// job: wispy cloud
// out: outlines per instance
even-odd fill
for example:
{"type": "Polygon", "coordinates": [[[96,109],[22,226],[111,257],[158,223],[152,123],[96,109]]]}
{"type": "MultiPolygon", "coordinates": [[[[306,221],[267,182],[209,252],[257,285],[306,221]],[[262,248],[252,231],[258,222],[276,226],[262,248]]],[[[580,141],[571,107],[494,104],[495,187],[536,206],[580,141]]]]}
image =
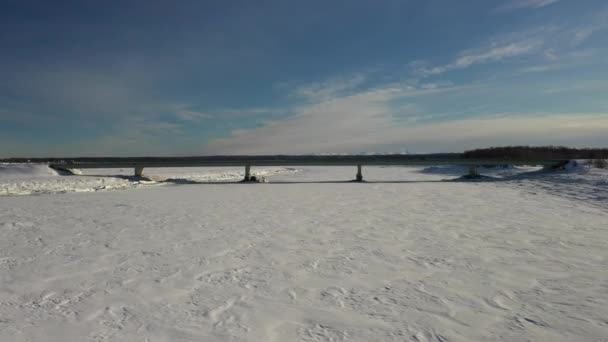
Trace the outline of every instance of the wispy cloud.
{"type": "Polygon", "coordinates": [[[317,151],[344,151],[359,147],[363,150],[365,145],[372,146],[376,144],[377,134],[394,130],[396,126],[432,119],[432,115],[420,113],[413,104],[394,104],[402,100],[446,92],[454,92],[463,88],[453,86],[450,82],[420,84],[416,86],[396,83],[365,89],[353,90],[352,85],[361,85],[360,78],[355,82],[337,82],[333,80],[315,83],[309,86],[296,87],[290,94],[296,94],[310,101],[291,110],[292,115],[286,118],[265,121],[260,128],[235,130],[228,138],[214,140],[204,147],[208,153],[258,153],[269,152],[272,146],[276,146],[274,153],[280,153],[280,146],[285,144],[285,153],[303,153],[317,151]],[[308,91],[302,92],[301,89],[315,89],[312,97],[308,91]]]}
{"type": "Polygon", "coordinates": [[[193,122],[199,122],[205,119],[208,119],[212,117],[211,115],[205,113],[192,111],[180,111],[175,114],[178,119],[182,121],[193,122]]]}
{"type": "Polygon", "coordinates": [[[213,118],[213,115],[207,113],[184,108],[185,109],[180,109],[174,112],[174,115],[178,120],[193,123],[198,123],[205,120],[213,118]]]}
{"type": "Polygon", "coordinates": [[[541,63],[521,68],[519,71],[523,73],[538,73],[554,71],[578,67],[585,65],[593,61],[597,51],[593,49],[588,49],[584,50],[581,50],[558,54],[554,52],[544,53],[543,56],[546,60],[541,63]]]}
{"type": "Polygon", "coordinates": [[[510,0],[505,3],[494,10],[496,12],[506,12],[523,9],[529,8],[536,9],[551,5],[558,2],[560,0],[510,0]]]}
{"type": "Polygon", "coordinates": [[[539,73],[558,70],[563,69],[566,67],[564,64],[553,63],[553,64],[538,65],[522,68],[520,71],[523,73],[539,73]]]}
{"type": "Polygon", "coordinates": [[[570,31],[571,39],[573,45],[580,45],[592,36],[598,32],[608,29],[608,10],[598,13],[595,18],[590,22],[575,28],[570,31]]]}
{"type": "Polygon", "coordinates": [[[506,33],[490,38],[488,43],[483,46],[461,51],[450,63],[435,65],[422,59],[409,63],[410,70],[417,76],[422,78],[446,73],[452,71],[465,69],[484,64],[510,61],[518,58],[531,56],[548,61],[542,65],[532,65],[526,68],[519,67],[527,72],[539,72],[557,69],[558,65],[565,65],[564,61],[568,60],[570,66],[575,59],[580,61],[589,56],[589,48],[581,49],[581,45],[597,33],[608,29],[608,9],[585,18],[584,23],[575,26],[569,25],[554,25],[548,24],[530,28],[525,30],[506,33]]]}
{"type": "Polygon", "coordinates": [[[315,82],[299,86],[292,90],[291,95],[301,97],[307,98],[311,100],[321,100],[333,97],[355,88],[365,82],[366,78],[366,75],[362,73],[358,73],[349,77],[334,78],[323,82],[315,82]]]}
{"type": "Polygon", "coordinates": [[[495,61],[501,61],[508,58],[515,57],[527,54],[539,47],[540,42],[532,40],[527,40],[525,41],[515,42],[504,45],[494,46],[491,47],[487,50],[465,52],[451,64],[446,67],[446,69],[460,69],[469,67],[475,64],[480,64],[495,61]]]}
{"type": "Polygon", "coordinates": [[[542,45],[542,41],[537,39],[524,39],[526,40],[503,43],[493,43],[488,47],[481,49],[476,49],[464,51],[452,62],[448,64],[437,66],[430,66],[418,61],[412,64],[415,73],[422,76],[436,75],[444,73],[449,71],[468,68],[474,65],[492,62],[497,62],[512,58],[529,54],[538,50],[542,45]]]}
{"type": "MultiPolygon", "coordinates": [[[[291,117],[265,121],[260,127],[236,130],[228,137],[211,141],[202,148],[205,154],[251,154],[296,153],[300,154],[317,152],[348,153],[367,151],[385,152],[406,149],[419,152],[460,150],[485,144],[530,143],[564,143],[580,141],[581,137],[608,140],[603,131],[608,128],[608,114],[558,114],[548,117],[540,117],[536,114],[527,117],[515,114],[492,116],[490,112],[481,119],[470,118],[451,121],[440,113],[430,113],[422,111],[410,99],[431,94],[469,92],[471,87],[447,86],[429,84],[419,86],[392,84],[365,90],[353,91],[345,95],[337,95],[329,99],[324,97],[293,109],[291,117]],[[432,122],[437,117],[441,117],[439,121],[432,122]]],[[[321,86],[320,93],[327,93],[321,86]]],[[[328,88],[334,89],[329,81],[328,88]]]]}
{"type": "Polygon", "coordinates": [[[314,115],[305,115],[289,120],[269,123],[263,127],[235,132],[231,137],[212,141],[204,148],[208,154],[262,154],[291,153],[302,154],[314,152],[351,153],[366,151],[384,152],[406,149],[417,152],[431,152],[460,151],[481,146],[513,144],[563,144],[584,145],[592,142],[598,145],[608,143],[608,137],[604,134],[608,127],[608,113],[587,114],[577,113],[553,115],[550,119],[543,117],[509,116],[461,120],[415,125],[400,125],[391,120],[388,111],[380,106],[363,107],[350,118],[343,117],[342,120],[352,120],[343,125],[335,126],[336,122],[331,119],[329,123],[314,115]]]}

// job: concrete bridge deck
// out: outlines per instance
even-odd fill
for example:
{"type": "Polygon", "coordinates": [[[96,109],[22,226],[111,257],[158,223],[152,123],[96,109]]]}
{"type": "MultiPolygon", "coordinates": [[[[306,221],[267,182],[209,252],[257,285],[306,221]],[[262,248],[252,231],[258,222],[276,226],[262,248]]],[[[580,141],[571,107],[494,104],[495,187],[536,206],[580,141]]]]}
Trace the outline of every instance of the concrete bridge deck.
{"type": "Polygon", "coordinates": [[[394,154],[387,154],[383,155],[271,155],[249,156],[212,156],[190,157],[131,157],[109,158],[62,158],[30,160],[36,162],[48,162],[50,167],[63,170],[99,168],[134,168],[135,176],[143,176],[143,168],[174,167],[245,167],[245,181],[252,179],[250,171],[252,166],[357,166],[356,180],[362,181],[362,166],[367,165],[399,166],[414,165],[464,165],[469,166],[469,176],[473,177],[477,175],[477,167],[483,165],[555,165],[565,162],[561,160],[521,160],[499,159],[468,159],[459,154],[420,154],[416,155],[394,154]]]}

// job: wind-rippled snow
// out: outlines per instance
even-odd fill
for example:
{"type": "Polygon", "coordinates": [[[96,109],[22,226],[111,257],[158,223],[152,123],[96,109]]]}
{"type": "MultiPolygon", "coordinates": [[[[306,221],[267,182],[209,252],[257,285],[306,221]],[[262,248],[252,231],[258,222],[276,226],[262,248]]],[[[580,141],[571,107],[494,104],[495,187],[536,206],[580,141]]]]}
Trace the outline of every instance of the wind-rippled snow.
{"type": "MultiPolygon", "coordinates": [[[[603,170],[508,176],[514,179],[473,182],[445,182],[446,175],[419,168],[363,167],[364,178],[378,182],[351,183],[356,168],[304,168],[296,173],[274,175],[267,184],[226,184],[172,181],[169,185],[90,193],[47,194],[39,196],[7,196],[0,198],[0,341],[601,341],[608,337],[608,212],[592,183],[608,176],[603,170]],[[566,194],[578,189],[578,199],[566,194]]],[[[194,170],[172,171],[170,178],[183,179],[194,170]]]]}

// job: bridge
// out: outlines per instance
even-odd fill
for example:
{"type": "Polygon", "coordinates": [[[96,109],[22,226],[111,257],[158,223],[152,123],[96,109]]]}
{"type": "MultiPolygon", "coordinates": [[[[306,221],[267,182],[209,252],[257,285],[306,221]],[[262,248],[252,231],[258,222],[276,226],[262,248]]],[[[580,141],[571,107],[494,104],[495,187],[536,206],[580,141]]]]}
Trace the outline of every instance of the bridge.
{"type": "Polygon", "coordinates": [[[565,160],[527,160],[495,159],[468,159],[457,153],[449,153],[447,154],[413,154],[355,155],[270,155],[248,156],[211,156],[189,157],[157,157],[65,158],[28,159],[29,162],[47,162],[51,168],[71,172],[75,169],[110,168],[133,168],[135,176],[142,177],[144,168],[177,167],[245,167],[244,181],[251,181],[256,179],[251,174],[251,167],[270,166],[357,166],[356,181],[363,181],[362,166],[401,166],[424,165],[460,165],[469,166],[468,177],[474,178],[479,176],[478,171],[478,166],[517,165],[533,165],[552,166],[562,164],[565,160]]]}

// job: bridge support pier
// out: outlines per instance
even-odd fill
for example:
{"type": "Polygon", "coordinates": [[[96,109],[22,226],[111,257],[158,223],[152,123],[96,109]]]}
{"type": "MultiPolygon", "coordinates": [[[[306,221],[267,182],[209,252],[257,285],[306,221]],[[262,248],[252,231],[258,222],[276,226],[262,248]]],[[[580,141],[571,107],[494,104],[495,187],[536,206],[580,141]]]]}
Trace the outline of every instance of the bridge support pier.
{"type": "Polygon", "coordinates": [[[135,167],[134,172],[135,177],[143,177],[143,173],[144,167],[135,167]]]}
{"type": "Polygon", "coordinates": [[[250,165],[246,165],[245,168],[245,173],[243,181],[247,182],[251,180],[250,167],[250,165]]]}
{"type": "Polygon", "coordinates": [[[355,181],[360,182],[364,181],[363,180],[362,171],[362,165],[357,165],[357,172],[355,181]]]}
{"type": "Polygon", "coordinates": [[[479,173],[478,172],[478,166],[473,164],[472,164],[470,165],[469,166],[469,171],[467,177],[468,178],[472,179],[475,178],[479,178],[481,177],[479,173]]]}

